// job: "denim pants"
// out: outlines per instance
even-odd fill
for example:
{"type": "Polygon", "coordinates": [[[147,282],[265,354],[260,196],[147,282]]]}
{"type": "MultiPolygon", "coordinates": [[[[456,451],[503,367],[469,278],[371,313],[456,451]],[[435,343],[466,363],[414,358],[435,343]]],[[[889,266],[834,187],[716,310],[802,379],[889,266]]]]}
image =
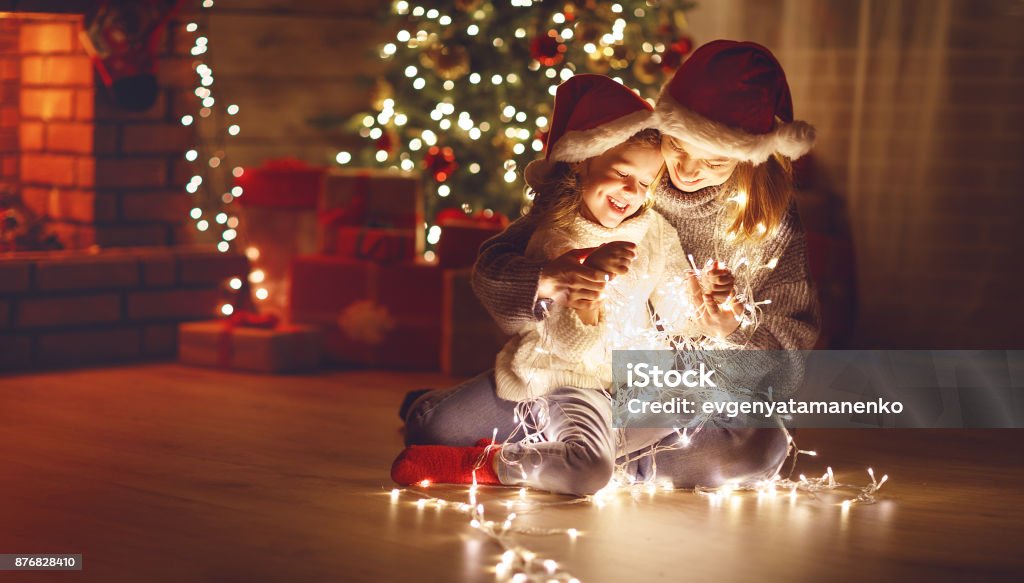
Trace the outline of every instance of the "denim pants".
{"type": "Polygon", "coordinates": [[[617,464],[635,481],[670,481],[675,487],[718,486],[730,481],[748,482],[771,478],[781,467],[789,452],[789,436],[783,428],[736,429],[708,424],[694,434],[686,447],[679,444],[680,436],[671,429],[658,428],[613,430],[611,404],[606,394],[598,390],[563,387],[544,397],[543,404],[534,403],[530,407],[536,426],[540,428],[540,441],[522,442],[516,415],[517,403],[501,399],[496,395],[493,371],[488,371],[451,389],[429,391],[414,402],[406,415],[406,445],[426,445],[473,446],[482,438],[490,438],[495,431],[498,443],[515,438],[501,449],[497,476],[505,485],[526,486],[558,493],[589,496],[609,483],[617,464]]]}

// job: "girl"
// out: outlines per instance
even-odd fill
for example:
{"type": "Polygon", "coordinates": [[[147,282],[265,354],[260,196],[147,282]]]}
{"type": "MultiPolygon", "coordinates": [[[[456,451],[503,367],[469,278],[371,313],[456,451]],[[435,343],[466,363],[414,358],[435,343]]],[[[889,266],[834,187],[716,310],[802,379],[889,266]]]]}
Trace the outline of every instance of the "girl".
{"type": "Polygon", "coordinates": [[[406,433],[411,443],[458,443],[467,439],[460,427],[475,426],[476,438],[491,432],[472,421],[487,419],[490,411],[503,411],[506,418],[493,420],[503,441],[517,432],[513,417],[536,423],[534,440],[501,446],[453,447],[434,445],[408,447],[396,460],[391,474],[398,483],[435,482],[523,485],[572,494],[591,494],[609,482],[616,455],[635,453],[672,430],[627,430],[619,444],[611,427],[611,406],[604,390],[611,386],[610,351],[617,348],[668,348],[665,334],[658,335],[647,308],[650,299],[663,327],[685,335],[690,313],[678,282],[687,265],[677,234],[659,214],[650,210],[649,192],[662,166],[658,133],[646,129],[653,108],[627,88],[603,76],[577,75],[558,88],[546,159],[529,165],[525,178],[537,196],[529,215],[520,221],[536,226],[525,249],[527,259],[545,262],[567,256],[581,276],[595,282],[611,281],[604,297],[582,294],[560,297],[557,291],[540,309],[547,312],[542,320],[524,320],[515,331],[517,335],[498,356],[494,374],[482,376],[454,390],[417,401],[406,433]],[[508,403],[521,402],[518,414],[497,404],[496,395],[508,403]],[[472,416],[457,420],[454,411],[463,411],[472,416]],[[425,428],[433,428],[431,437],[423,435],[425,428]]]}

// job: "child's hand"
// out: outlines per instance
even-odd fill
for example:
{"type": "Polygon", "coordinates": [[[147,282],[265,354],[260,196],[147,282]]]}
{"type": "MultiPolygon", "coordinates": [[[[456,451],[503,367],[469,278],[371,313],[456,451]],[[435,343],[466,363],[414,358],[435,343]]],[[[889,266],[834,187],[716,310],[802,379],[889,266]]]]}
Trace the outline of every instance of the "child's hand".
{"type": "Polygon", "coordinates": [[[581,302],[593,302],[599,299],[606,286],[605,273],[583,263],[587,256],[596,250],[593,248],[569,251],[550,261],[543,267],[538,285],[538,297],[551,299],[560,304],[572,306],[581,302]]]}
{"type": "MultiPolygon", "coordinates": [[[[695,273],[687,270],[685,283],[692,302],[696,309],[695,321],[705,334],[719,338],[724,338],[730,335],[738,328],[740,323],[738,318],[743,312],[743,306],[737,302],[729,295],[720,302],[712,292],[703,289],[695,273]]],[[[731,294],[732,288],[731,284],[727,293],[731,294]]]]}
{"type": "Polygon", "coordinates": [[[632,262],[637,257],[636,244],[625,241],[615,241],[601,245],[585,259],[584,265],[597,269],[608,274],[612,277],[628,273],[632,262]]]}

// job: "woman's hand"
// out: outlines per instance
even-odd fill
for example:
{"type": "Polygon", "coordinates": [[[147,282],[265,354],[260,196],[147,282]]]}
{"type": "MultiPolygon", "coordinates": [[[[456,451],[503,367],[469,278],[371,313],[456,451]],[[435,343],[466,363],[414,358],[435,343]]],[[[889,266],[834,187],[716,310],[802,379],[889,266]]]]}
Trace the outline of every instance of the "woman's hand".
{"type": "Polygon", "coordinates": [[[584,263],[588,256],[597,250],[594,248],[572,250],[548,262],[542,269],[538,287],[538,297],[551,299],[560,304],[575,308],[578,307],[586,309],[591,308],[593,303],[598,301],[606,286],[606,273],[584,263]]]}
{"type": "Polygon", "coordinates": [[[715,300],[720,303],[725,303],[727,299],[732,295],[735,281],[734,276],[730,270],[724,267],[716,260],[710,268],[704,271],[704,282],[707,287],[707,292],[714,296],[715,300]]]}
{"type": "Polygon", "coordinates": [[[721,303],[710,290],[706,291],[702,288],[699,280],[693,271],[687,271],[685,277],[686,288],[690,295],[691,301],[697,310],[694,319],[705,334],[719,338],[724,338],[730,335],[739,327],[740,323],[738,319],[743,313],[743,306],[734,300],[732,296],[733,288],[731,284],[725,291],[726,296],[721,303]]]}

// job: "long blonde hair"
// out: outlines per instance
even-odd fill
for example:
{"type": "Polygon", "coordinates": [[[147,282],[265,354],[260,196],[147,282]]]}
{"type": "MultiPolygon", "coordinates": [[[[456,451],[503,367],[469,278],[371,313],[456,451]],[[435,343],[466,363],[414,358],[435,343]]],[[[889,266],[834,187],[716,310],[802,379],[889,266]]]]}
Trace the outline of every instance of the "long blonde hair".
{"type": "MultiPolygon", "coordinates": [[[[533,201],[525,216],[531,220],[540,222],[545,227],[565,230],[569,229],[580,213],[583,202],[583,166],[588,160],[574,163],[557,162],[542,184],[532,185],[533,201]]],[[[660,132],[654,129],[646,129],[630,137],[624,143],[660,150],[660,132]]],[[[653,191],[659,181],[664,169],[664,164],[657,177],[649,187],[643,205],[625,221],[640,216],[654,205],[653,191]]]]}
{"type": "Polygon", "coordinates": [[[782,223],[793,198],[793,188],[792,165],[790,159],[778,154],[773,154],[766,162],[756,166],[749,162],[740,162],[725,185],[726,191],[734,193],[735,209],[728,232],[733,233],[749,241],[757,240],[771,233],[782,223]]]}

